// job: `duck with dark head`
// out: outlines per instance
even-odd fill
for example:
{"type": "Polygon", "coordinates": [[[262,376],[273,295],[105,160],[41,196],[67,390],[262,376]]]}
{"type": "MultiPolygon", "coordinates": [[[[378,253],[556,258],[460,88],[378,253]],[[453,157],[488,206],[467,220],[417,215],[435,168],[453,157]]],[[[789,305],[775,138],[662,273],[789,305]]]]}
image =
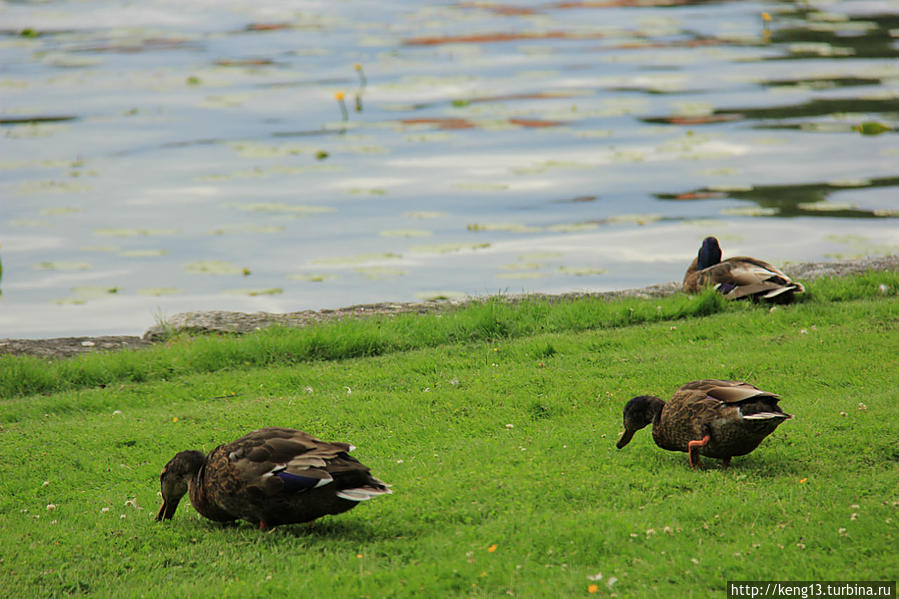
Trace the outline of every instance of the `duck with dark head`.
{"type": "Polygon", "coordinates": [[[346,443],[328,443],[295,429],[273,427],[256,430],[230,443],[221,445],[207,455],[195,450],[178,452],[164,467],[160,476],[163,503],[156,517],[156,521],[172,519],[182,497],[187,493],[194,508],[206,518],[217,521],[245,520],[264,530],[279,525],[311,521],[325,515],[342,513],[373,497],[391,493],[389,486],[371,475],[368,468],[348,454],[354,447],[346,443]]]}
{"type": "Polygon", "coordinates": [[[686,271],[683,282],[683,290],[688,293],[697,293],[706,287],[713,286],[723,295],[730,299],[750,298],[756,301],[761,300],[778,303],[787,303],[793,300],[795,293],[801,293],[805,291],[802,284],[791,280],[789,276],[767,262],[755,258],[744,256],[732,257],[722,261],[722,251],[716,237],[706,237],[703,241],[698,253],[686,271]]]}
{"type": "Polygon", "coordinates": [[[793,417],[783,412],[778,405],[779,396],[759,389],[745,382],[713,379],[688,382],[681,386],[667,403],[656,396],[644,395],[634,397],[624,407],[623,418],[625,430],[617,443],[618,450],[627,445],[637,431],[651,424],[653,440],[662,449],[687,452],[689,464],[696,468],[700,463],[700,455],[721,459],[724,467],[728,466],[732,457],[750,453],[783,422],[793,417]]]}

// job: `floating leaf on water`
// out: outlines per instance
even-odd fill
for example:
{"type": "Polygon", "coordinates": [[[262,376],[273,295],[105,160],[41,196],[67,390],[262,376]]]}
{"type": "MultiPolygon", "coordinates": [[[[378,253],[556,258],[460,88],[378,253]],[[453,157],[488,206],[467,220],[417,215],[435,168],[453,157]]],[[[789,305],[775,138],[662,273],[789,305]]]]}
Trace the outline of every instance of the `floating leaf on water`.
{"type": "Polygon", "coordinates": [[[407,211],[401,215],[408,218],[423,219],[431,219],[442,218],[448,216],[448,214],[444,212],[436,211],[407,211]]]}
{"type": "Polygon", "coordinates": [[[315,147],[295,144],[267,144],[256,142],[232,142],[227,145],[242,157],[255,159],[264,158],[275,158],[299,155],[306,153],[312,153],[316,151],[315,147]]]}
{"type": "Polygon", "coordinates": [[[165,255],[169,253],[168,250],[160,249],[137,249],[133,250],[128,250],[120,251],[117,255],[124,257],[157,257],[165,255]]]}
{"type": "Polygon", "coordinates": [[[598,224],[594,223],[568,223],[564,224],[560,224],[547,227],[547,230],[554,232],[578,232],[592,230],[598,228],[598,224]]]}
{"type": "Polygon", "coordinates": [[[563,256],[563,253],[559,252],[533,252],[529,253],[523,254],[517,257],[520,261],[546,260],[548,259],[557,258],[563,256]]]}
{"type": "Polygon", "coordinates": [[[208,232],[211,235],[222,235],[242,233],[265,234],[270,234],[283,232],[286,229],[282,226],[276,225],[267,225],[248,224],[244,225],[239,225],[219,227],[208,232]]]}
{"type": "Polygon", "coordinates": [[[69,271],[91,270],[93,267],[90,263],[73,261],[46,261],[35,265],[35,268],[42,270],[69,271]]]}
{"type": "Polygon", "coordinates": [[[773,207],[745,206],[747,207],[737,207],[725,208],[719,211],[720,214],[731,216],[770,216],[778,214],[780,211],[778,207],[773,207]]]}
{"type": "Polygon", "coordinates": [[[870,121],[859,124],[853,127],[853,129],[859,132],[863,135],[870,135],[872,136],[881,134],[892,130],[892,128],[879,122],[870,121]]]}
{"type": "Polygon", "coordinates": [[[472,231],[501,231],[519,233],[531,233],[543,231],[541,227],[530,226],[521,224],[511,223],[503,223],[483,224],[475,223],[467,225],[467,230],[472,231]]]}
{"type": "Polygon", "coordinates": [[[16,192],[20,194],[61,193],[81,193],[93,190],[92,186],[68,181],[41,180],[43,181],[30,181],[23,183],[16,188],[16,192]]]}
{"type": "Polygon", "coordinates": [[[466,250],[476,250],[490,247],[491,243],[443,243],[439,244],[426,244],[414,245],[409,248],[410,252],[443,254],[466,250]]]}
{"type": "Polygon", "coordinates": [[[150,229],[142,228],[136,229],[122,228],[118,229],[112,228],[106,228],[102,229],[94,229],[93,234],[97,236],[116,237],[160,236],[170,236],[175,235],[179,232],[175,229],[150,229]]]}
{"type": "Polygon", "coordinates": [[[392,237],[413,238],[428,237],[434,234],[430,231],[426,230],[406,229],[393,229],[389,230],[382,230],[378,235],[386,237],[392,237]]]}
{"type": "Polygon", "coordinates": [[[850,203],[844,202],[821,201],[817,202],[797,203],[797,207],[802,210],[821,212],[828,212],[852,210],[858,209],[856,208],[858,207],[850,203]]]}
{"type": "Polygon", "coordinates": [[[827,184],[833,187],[866,187],[871,186],[871,181],[868,179],[864,179],[861,178],[857,179],[844,179],[828,181],[827,184]]]}
{"type": "Polygon", "coordinates": [[[729,184],[720,184],[710,185],[705,188],[709,191],[716,192],[745,192],[752,191],[754,187],[750,184],[733,183],[729,184]]]}
{"type": "Polygon", "coordinates": [[[137,295],[148,296],[156,296],[173,295],[181,293],[181,290],[177,288],[163,287],[159,287],[157,288],[144,288],[137,290],[137,295]]]}
{"type": "Polygon", "coordinates": [[[209,260],[205,261],[196,261],[185,264],[184,268],[187,272],[195,274],[230,275],[245,275],[249,274],[249,270],[243,267],[238,266],[230,262],[214,260],[209,260]]]}
{"type": "Polygon", "coordinates": [[[299,215],[307,215],[334,212],[336,208],[326,206],[289,204],[278,202],[251,202],[245,203],[231,202],[224,206],[246,212],[279,213],[299,215]]]}
{"type": "Polygon", "coordinates": [[[16,227],[26,227],[31,228],[46,227],[50,225],[50,222],[46,220],[30,219],[14,219],[8,222],[10,225],[16,227]]]}
{"type": "Polygon", "coordinates": [[[585,276],[606,274],[607,270],[602,268],[580,267],[560,266],[559,269],[563,274],[578,276],[585,276]]]}
{"type": "Polygon", "coordinates": [[[414,298],[424,301],[447,301],[462,300],[470,297],[465,293],[460,291],[442,290],[437,291],[421,291],[414,294],[414,298]]]}
{"type": "Polygon", "coordinates": [[[46,208],[41,210],[40,214],[47,216],[60,215],[81,212],[81,209],[77,207],[65,206],[58,206],[60,207],[46,208]]]}
{"type": "Polygon", "coordinates": [[[323,282],[338,279],[337,275],[329,273],[299,273],[287,275],[287,278],[293,280],[307,282],[323,282]]]}
{"type": "Polygon", "coordinates": [[[792,54],[813,54],[824,57],[841,56],[850,56],[856,53],[853,48],[832,46],[831,44],[822,42],[800,42],[787,45],[787,50],[792,54]]]}
{"type": "Polygon", "coordinates": [[[882,217],[899,217],[899,209],[875,209],[872,211],[875,216],[882,217]]]}
{"type": "Polygon", "coordinates": [[[537,270],[543,267],[544,265],[540,263],[532,262],[515,262],[513,263],[508,263],[502,264],[498,267],[503,270],[518,271],[537,270]]]}
{"type": "Polygon", "coordinates": [[[370,262],[374,262],[397,259],[401,259],[403,255],[387,252],[389,253],[368,253],[349,256],[323,257],[309,261],[314,264],[343,265],[362,264],[370,262]]]}
{"type": "Polygon", "coordinates": [[[283,294],[283,289],[279,288],[268,288],[266,289],[236,289],[224,291],[223,293],[229,295],[243,295],[252,296],[275,295],[283,294]]]}
{"type": "Polygon", "coordinates": [[[662,215],[656,214],[623,214],[609,217],[607,222],[614,223],[632,223],[642,225],[658,221],[662,219],[662,215]]]}
{"type": "Polygon", "coordinates": [[[509,185],[500,183],[478,182],[459,182],[451,184],[454,189],[469,191],[503,191],[509,189],[509,185]]]}
{"type": "Polygon", "coordinates": [[[345,190],[347,193],[357,195],[384,195],[388,192],[382,188],[350,188],[345,190]]]}
{"type": "Polygon", "coordinates": [[[365,277],[369,279],[375,280],[390,279],[405,275],[406,271],[399,269],[383,266],[370,266],[366,267],[355,267],[353,270],[361,274],[365,277]]]}

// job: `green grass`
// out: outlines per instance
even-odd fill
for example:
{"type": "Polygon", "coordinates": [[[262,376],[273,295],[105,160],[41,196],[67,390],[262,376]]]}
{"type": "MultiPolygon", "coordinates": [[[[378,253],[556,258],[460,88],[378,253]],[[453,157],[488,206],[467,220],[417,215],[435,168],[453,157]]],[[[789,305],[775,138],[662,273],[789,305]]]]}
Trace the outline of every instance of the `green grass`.
{"type": "Polygon", "coordinates": [[[812,282],[806,301],[778,308],[721,302],[713,295],[616,302],[491,302],[447,313],[338,322],[300,331],[275,329],[237,338],[178,338],[156,349],[51,362],[5,357],[0,366],[0,586],[19,596],[184,596],[457,597],[723,596],[726,580],[895,580],[899,571],[895,555],[899,532],[899,428],[896,404],[896,374],[899,370],[899,274],[884,273],[812,282]],[[159,470],[177,450],[210,448],[266,425],[294,426],[328,440],[348,440],[359,447],[354,454],[395,490],[342,515],[262,533],[245,524],[223,526],[203,520],[185,503],[170,523],[155,523],[159,470]],[[755,451],[722,470],[710,459],[700,471],[689,470],[685,454],[661,451],[643,430],[625,450],[615,450],[623,405],[631,396],[650,392],[667,398],[683,382],[702,377],[739,378],[783,395],[782,407],[794,415],[755,451]]]}

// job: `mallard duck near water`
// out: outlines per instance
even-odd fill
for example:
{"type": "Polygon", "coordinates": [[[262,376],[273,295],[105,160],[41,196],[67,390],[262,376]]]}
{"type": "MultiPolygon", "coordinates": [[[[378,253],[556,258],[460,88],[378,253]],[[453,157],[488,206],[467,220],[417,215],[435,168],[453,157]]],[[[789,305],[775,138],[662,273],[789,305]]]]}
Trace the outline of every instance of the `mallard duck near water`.
{"type": "Polygon", "coordinates": [[[688,293],[696,293],[708,286],[713,286],[726,297],[732,299],[750,298],[783,303],[792,301],[794,294],[806,291],[802,284],[791,280],[787,275],[767,262],[751,257],[739,256],[721,260],[722,252],[717,239],[713,237],[707,237],[702,243],[697,256],[687,269],[683,282],[683,290],[688,293]]]}
{"type": "Polygon", "coordinates": [[[246,520],[264,530],[277,525],[307,522],[325,515],[342,513],[373,497],[391,493],[389,486],[371,475],[368,468],[348,454],[353,448],[351,444],[323,442],[299,430],[272,427],[256,430],[230,443],[220,445],[206,456],[201,451],[184,451],[177,454],[163,468],[160,478],[163,502],[155,520],[171,519],[185,493],[189,493],[190,502],[200,514],[214,521],[246,520]]]}
{"type": "Polygon", "coordinates": [[[711,379],[688,382],[681,386],[667,403],[658,397],[647,395],[634,397],[625,405],[623,417],[625,430],[616,447],[620,449],[629,443],[635,432],[651,424],[654,443],[665,450],[687,452],[690,465],[698,468],[700,455],[721,459],[725,468],[733,457],[747,454],[752,451],[785,420],[791,419],[792,415],[784,413],[778,405],[779,396],[744,382],[711,379]]]}

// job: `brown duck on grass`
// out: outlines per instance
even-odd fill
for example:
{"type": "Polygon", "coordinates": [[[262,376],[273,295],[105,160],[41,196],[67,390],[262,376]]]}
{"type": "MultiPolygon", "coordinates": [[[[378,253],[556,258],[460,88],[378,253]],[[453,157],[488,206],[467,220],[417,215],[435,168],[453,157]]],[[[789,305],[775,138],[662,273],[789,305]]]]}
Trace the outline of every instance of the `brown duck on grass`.
{"type": "Polygon", "coordinates": [[[214,521],[246,520],[264,530],[277,525],[306,522],[330,514],[338,514],[354,508],[358,503],[379,495],[391,493],[389,486],[371,475],[369,469],[348,454],[354,447],[348,444],[323,442],[301,431],[287,428],[263,428],[250,433],[231,443],[221,445],[205,456],[200,451],[184,451],[175,455],[163,469],[160,477],[163,503],[156,517],[157,521],[172,518],[182,497],[188,492],[191,503],[200,514],[214,521]]]}
{"type": "Polygon", "coordinates": [[[791,280],[787,275],[767,262],[746,256],[739,256],[721,260],[722,252],[716,237],[707,237],[702,243],[697,256],[687,269],[683,282],[683,290],[688,293],[697,293],[707,286],[713,286],[724,296],[731,299],[751,298],[755,300],[763,299],[770,302],[786,303],[792,301],[794,293],[800,293],[805,291],[802,284],[791,280]]]}
{"type": "Polygon", "coordinates": [[[666,450],[687,452],[690,465],[698,468],[700,455],[721,459],[725,468],[733,457],[747,454],[752,451],[785,420],[793,418],[778,407],[779,396],[743,382],[711,379],[688,382],[680,387],[667,403],[658,397],[645,395],[632,398],[625,406],[623,415],[625,430],[617,444],[619,450],[628,444],[636,431],[652,423],[652,435],[656,445],[666,450]]]}

